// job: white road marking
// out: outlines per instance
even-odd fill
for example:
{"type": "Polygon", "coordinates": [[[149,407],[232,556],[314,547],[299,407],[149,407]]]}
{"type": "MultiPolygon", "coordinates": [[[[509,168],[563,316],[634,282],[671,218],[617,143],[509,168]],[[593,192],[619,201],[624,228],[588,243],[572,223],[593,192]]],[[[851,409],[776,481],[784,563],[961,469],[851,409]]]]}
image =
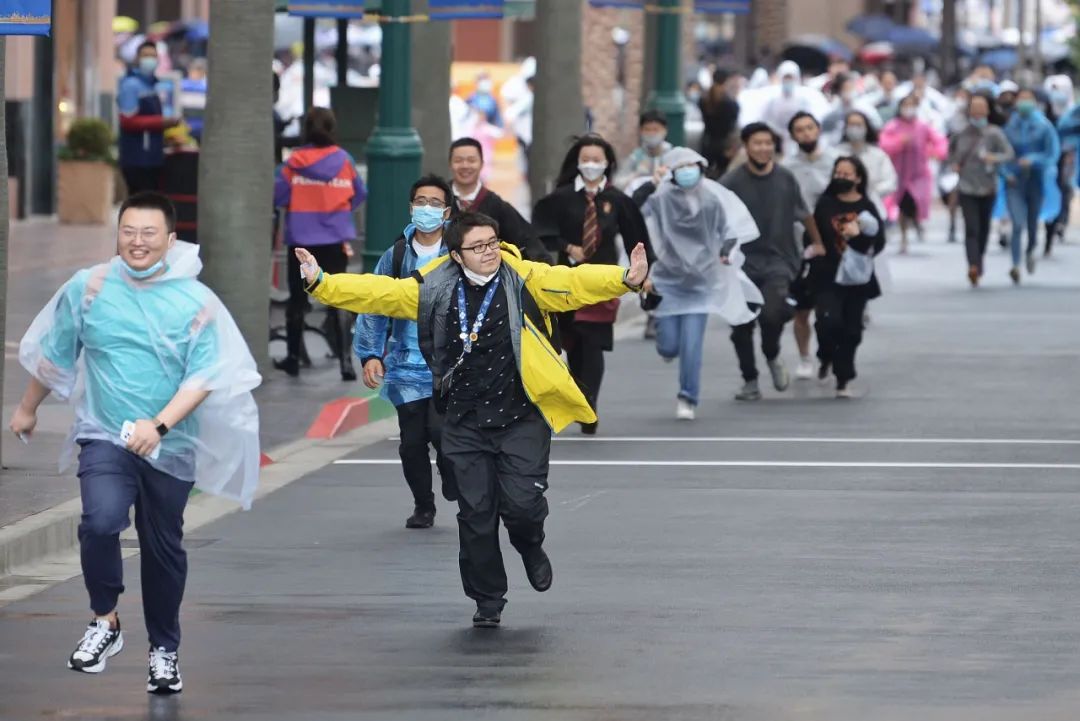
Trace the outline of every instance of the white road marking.
{"type": "MultiPolygon", "coordinates": [[[[939,469],[999,469],[1022,470],[1080,470],[1080,464],[1058,463],[992,463],[939,462],[811,461],[689,461],[620,460],[551,460],[549,465],[556,466],[641,467],[737,467],[846,468],[939,469]]],[[[352,465],[387,466],[400,464],[400,459],[339,459],[333,465],[352,465]]]]}
{"type": "Polygon", "coordinates": [[[668,437],[634,436],[584,438],[580,437],[553,438],[554,442],[571,443],[624,443],[628,442],[639,443],[655,442],[666,443],[818,443],[827,444],[902,444],[945,445],[1080,445],[1080,439],[1017,439],[995,438],[861,438],[839,437],[742,437],[733,436],[713,437],[694,437],[690,436],[668,437]]]}

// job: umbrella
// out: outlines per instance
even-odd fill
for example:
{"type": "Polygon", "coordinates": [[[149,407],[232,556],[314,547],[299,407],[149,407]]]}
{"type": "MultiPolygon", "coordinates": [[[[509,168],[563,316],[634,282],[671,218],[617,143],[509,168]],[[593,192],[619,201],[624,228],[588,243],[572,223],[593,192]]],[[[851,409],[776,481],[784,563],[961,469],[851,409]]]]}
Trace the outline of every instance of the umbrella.
{"type": "Polygon", "coordinates": [[[207,22],[203,20],[193,20],[186,23],[186,39],[190,42],[197,42],[206,41],[209,36],[209,26],[207,22]]]}
{"type": "Polygon", "coordinates": [[[892,19],[886,16],[877,14],[869,14],[856,17],[847,23],[846,30],[850,33],[871,42],[878,42],[886,40],[888,35],[897,25],[892,19]]]}
{"type": "Polygon", "coordinates": [[[889,33],[887,37],[882,38],[883,41],[891,43],[898,54],[925,55],[930,55],[938,51],[940,40],[925,29],[906,26],[896,25],[889,33]]]}
{"type": "Polygon", "coordinates": [[[838,59],[850,62],[854,56],[851,50],[835,39],[820,35],[805,35],[793,39],[788,42],[782,54],[782,59],[794,61],[808,75],[813,75],[825,71],[828,67],[830,61],[838,59]]]}

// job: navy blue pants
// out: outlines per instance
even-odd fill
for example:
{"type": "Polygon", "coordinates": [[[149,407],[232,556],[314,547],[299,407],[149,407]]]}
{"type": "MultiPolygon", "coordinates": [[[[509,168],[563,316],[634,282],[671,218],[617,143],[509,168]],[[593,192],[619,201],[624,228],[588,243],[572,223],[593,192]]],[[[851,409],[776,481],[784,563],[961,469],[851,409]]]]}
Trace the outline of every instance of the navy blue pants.
{"type": "Polygon", "coordinates": [[[187,557],[182,545],[183,513],[193,485],[154,469],[149,463],[132,453],[107,441],[80,441],[79,474],[83,510],[78,531],[82,569],[93,612],[101,617],[116,609],[119,595],[124,591],[120,533],[130,525],[128,512],[135,506],[135,522],[139,540],[144,617],[150,644],[170,652],[178,649],[180,641],[179,611],[187,577],[187,557]]]}

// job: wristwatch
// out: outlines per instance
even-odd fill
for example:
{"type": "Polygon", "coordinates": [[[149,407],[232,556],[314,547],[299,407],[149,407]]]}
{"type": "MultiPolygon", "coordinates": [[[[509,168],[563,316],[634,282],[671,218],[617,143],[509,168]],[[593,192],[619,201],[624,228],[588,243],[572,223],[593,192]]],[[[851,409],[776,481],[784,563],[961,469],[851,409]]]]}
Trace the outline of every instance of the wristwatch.
{"type": "Polygon", "coordinates": [[[156,425],[156,431],[158,432],[159,436],[163,438],[169,431],[169,428],[162,422],[159,419],[155,418],[153,420],[156,425]]]}

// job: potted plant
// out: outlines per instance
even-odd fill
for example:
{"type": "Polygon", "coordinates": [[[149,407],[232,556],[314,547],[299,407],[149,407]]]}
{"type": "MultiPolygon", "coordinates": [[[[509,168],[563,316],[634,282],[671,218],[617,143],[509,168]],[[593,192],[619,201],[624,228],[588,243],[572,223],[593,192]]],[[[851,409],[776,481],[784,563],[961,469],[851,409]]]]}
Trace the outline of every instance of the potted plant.
{"type": "Polygon", "coordinates": [[[100,119],[84,118],[73,121],[68,133],[66,143],[58,153],[58,211],[60,222],[66,224],[107,224],[111,218],[114,198],[114,166],[112,133],[108,125],[100,119]]]}

